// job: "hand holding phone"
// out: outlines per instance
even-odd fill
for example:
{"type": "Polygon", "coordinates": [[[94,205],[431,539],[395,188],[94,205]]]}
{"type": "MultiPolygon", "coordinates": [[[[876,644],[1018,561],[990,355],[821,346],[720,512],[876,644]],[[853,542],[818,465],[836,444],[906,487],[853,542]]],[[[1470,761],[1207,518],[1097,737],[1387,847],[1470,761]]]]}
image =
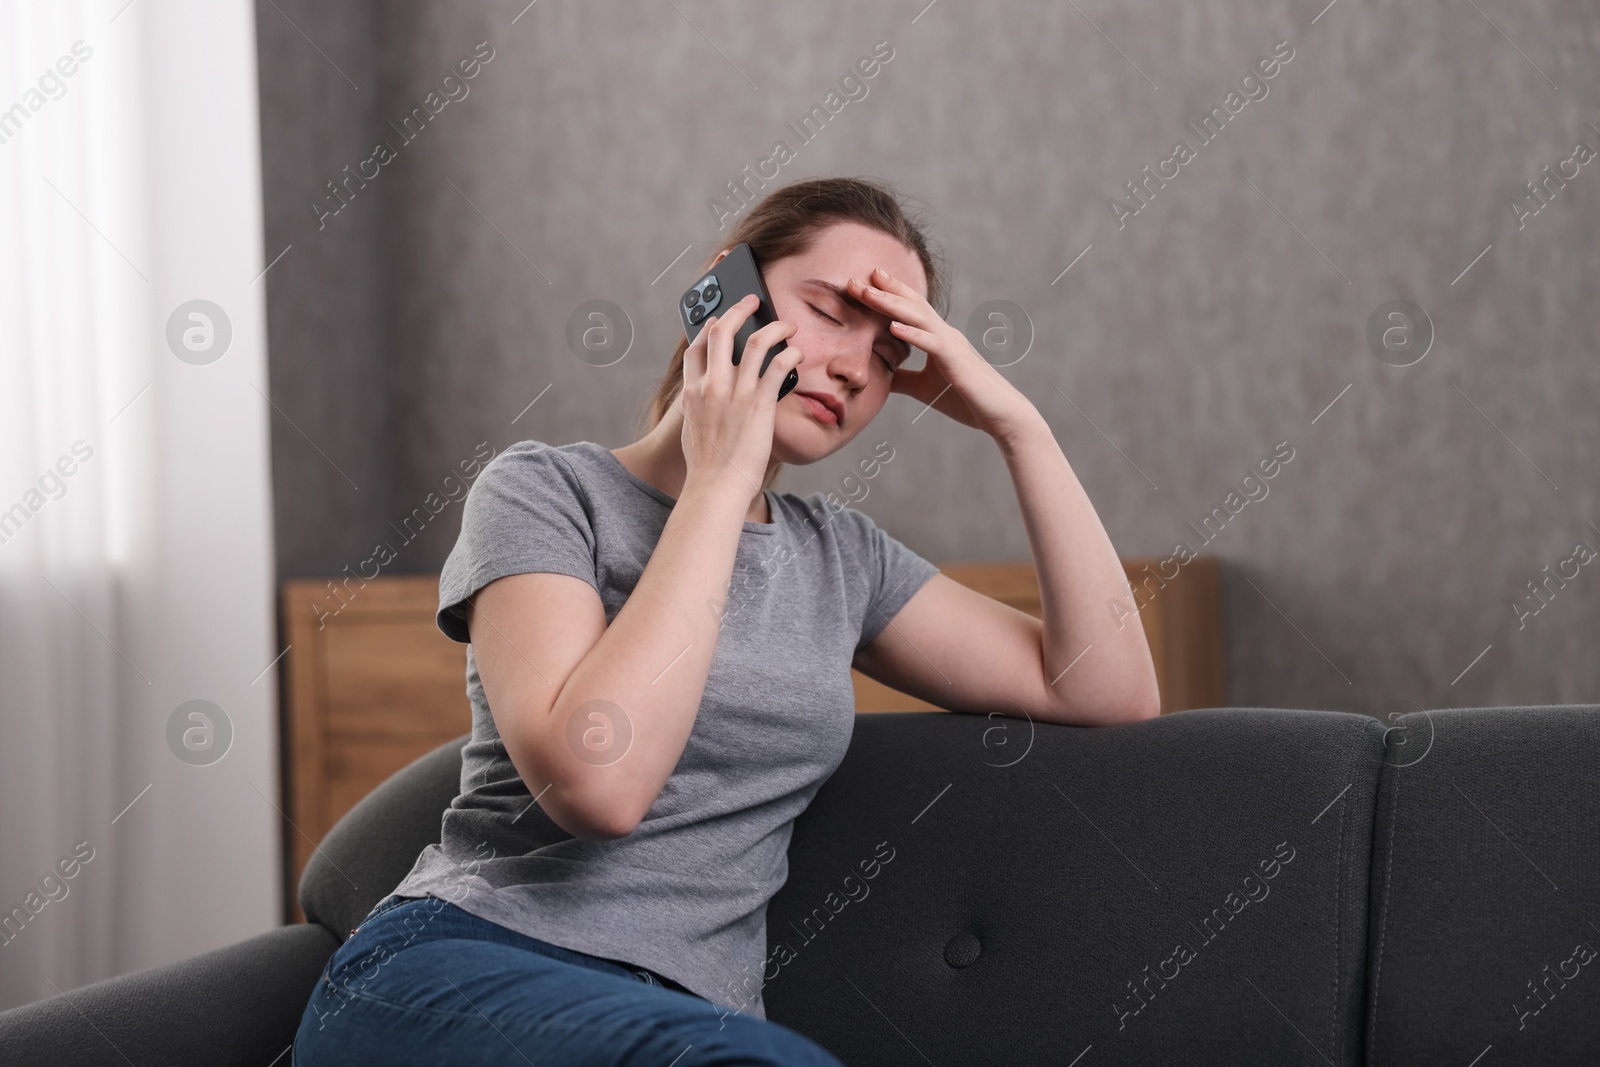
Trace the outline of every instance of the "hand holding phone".
{"type": "MultiPolygon", "coordinates": [[[[748,243],[740,243],[683,293],[678,305],[686,335],[692,343],[709,315],[720,313],[748,295],[754,294],[761,301],[735,336],[732,351],[732,363],[738,365],[749,337],[759,329],[778,320],[760,271],[748,243]]],[[[774,358],[788,346],[780,339],[767,352],[759,372],[763,375],[774,358]]],[[[791,368],[777,395],[780,400],[798,385],[798,373],[791,368]]]]}
{"type": "Polygon", "coordinates": [[[779,387],[803,356],[800,349],[783,343],[797,329],[793,322],[776,320],[750,333],[750,366],[735,366],[733,339],[745,327],[758,304],[755,293],[704,319],[702,328],[684,351],[681,399],[683,416],[682,443],[687,466],[686,491],[691,484],[714,487],[716,497],[730,494],[741,501],[741,511],[768,470],[772,454],[779,387]],[[771,380],[762,378],[759,370],[769,364],[777,369],[771,380]],[[780,345],[782,349],[775,357],[759,358],[780,345]]]}

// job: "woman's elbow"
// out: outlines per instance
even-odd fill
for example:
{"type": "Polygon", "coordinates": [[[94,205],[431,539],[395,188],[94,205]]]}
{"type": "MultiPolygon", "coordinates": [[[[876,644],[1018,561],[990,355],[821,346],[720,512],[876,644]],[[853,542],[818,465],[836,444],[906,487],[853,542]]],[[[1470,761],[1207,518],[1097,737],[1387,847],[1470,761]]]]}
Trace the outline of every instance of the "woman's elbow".
{"type": "Polygon", "coordinates": [[[1157,718],[1162,714],[1160,690],[1158,686],[1153,683],[1138,695],[1130,699],[1122,707],[1118,722],[1137,722],[1157,718]]]}
{"type": "Polygon", "coordinates": [[[1122,721],[1127,722],[1135,722],[1158,718],[1162,714],[1159,699],[1148,701],[1134,705],[1122,721]]]}
{"type": "Polygon", "coordinates": [[[637,804],[620,795],[615,782],[584,781],[597,769],[586,763],[576,767],[556,750],[548,736],[537,735],[530,739],[501,733],[508,756],[533,797],[547,817],[561,829],[578,839],[588,841],[614,840],[631,834],[643,817],[636,812],[637,804]]]}
{"type": "Polygon", "coordinates": [[[1131,723],[1157,718],[1161,715],[1161,708],[1159,690],[1129,695],[1103,695],[1099,697],[1070,702],[1058,708],[1052,717],[1053,721],[1077,726],[1107,726],[1131,723]]]}
{"type": "Polygon", "coordinates": [[[562,792],[557,785],[546,789],[536,801],[555,824],[575,838],[586,841],[608,841],[628,836],[639,825],[640,819],[632,815],[624,804],[619,803],[612,797],[578,797],[562,792]]]}

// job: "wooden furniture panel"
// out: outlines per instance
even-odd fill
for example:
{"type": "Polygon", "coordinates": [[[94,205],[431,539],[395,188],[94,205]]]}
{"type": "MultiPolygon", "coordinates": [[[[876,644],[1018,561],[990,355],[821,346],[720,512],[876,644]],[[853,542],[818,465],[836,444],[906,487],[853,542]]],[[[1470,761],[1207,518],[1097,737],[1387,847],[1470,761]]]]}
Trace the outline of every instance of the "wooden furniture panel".
{"type": "Polygon", "coordinates": [[[436,580],[423,595],[427,600],[407,617],[385,613],[364,619],[360,625],[330,625],[322,636],[325,663],[338,667],[323,673],[327,729],[338,733],[386,736],[422,733],[432,736],[439,732],[439,724],[458,712],[465,699],[465,647],[447,638],[433,622],[438,589],[436,580]]]}
{"type": "MultiPolygon", "coordinates": [[[[1122,559],[1125,575],[1136,591],[1136,601],[1144,606],[1139,611],[1158,676],[1162,713],[1225,705],[1219,563],[1214,557],[1200,557],[1181,567],[1172,579],[1159,576],[1160,559],[1122,559]]],[[[1013,563],[940,564],[941,572],[955,581],[1038,618],[1043,618],[1036,572],[1031,562],[1013,563]]],[[[858,712],[944,710],[891,688],[857,671],[852,671],[858,712]]]]}
{"type": "Polygon", "coordinates": [[[465,694],[466,646],[449,640],[434,623],[438,592],[438,575],[336,580],[293,580],[283,583],[280,606],[288,652],[284,658],[285,686],[283,795],[285,803],[284,857],[288,922],[304,921],[296,898],[300,876],[316,845],[339,818],[382,781],[414,759],[471,729],[470,705],[465,694]]]}
{"type": "Polygon", "coordinates": [[[393,737],[334,735],[329,746],[326,764],[328,788],[326,796],[328,809],[343,814],[400,768],[470,729],[470,725],[461,729],[449,729],[429,734],[409,734],[393,737]]]}
{"type": "MultiPolygon", "coordinates": [[[[431,749],[470,730],[472,717],[465,689],[465,646],[449,640],[435,625],[439,576],[421,575],[357,580],[293,579],[282,584],[281,609],[286,641],[284,738],[285,860],[289,922],[304,921],[296,899],[299,879],[314,847],[341,816],[391,774],[431,749]]],[[[1219,570],[1216,559],[1198,558],[1183,566],[1174,578],[1156,578],[1157,559],[1124,559],[1125,573],[1135,589],[1161,688],[1163,713],[1225,704],[1219,570]]],[[[946,576],[1034,616],[1042,616],[1038,587],[1032,562],[940,565],[946,576]]],[[[851,671],[859,712],[942,710],[851,671]]]]}

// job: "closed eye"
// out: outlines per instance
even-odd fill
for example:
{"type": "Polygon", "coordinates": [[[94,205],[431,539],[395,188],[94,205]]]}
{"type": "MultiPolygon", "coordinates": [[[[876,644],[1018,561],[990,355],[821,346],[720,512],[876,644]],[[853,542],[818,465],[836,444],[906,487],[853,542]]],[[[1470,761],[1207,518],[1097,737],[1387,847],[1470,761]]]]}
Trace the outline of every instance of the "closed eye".
{"type": "MultiPolygon", "coordinates": [[[[829,322],[835,325],[843,325],[839,321],[808,302],[807,303],[808,307],[829,322]]],[[[895,373],[895,368],[892,362],[878,353],[878,358],[882,361],[891,375],[895,373]]]]}
{"type": "Polygon", "coordinates": [[[835,325],[843,325],[840,322],[821,310],[814,305],[808,303],[807,306],[816,313],[835,325]]]}

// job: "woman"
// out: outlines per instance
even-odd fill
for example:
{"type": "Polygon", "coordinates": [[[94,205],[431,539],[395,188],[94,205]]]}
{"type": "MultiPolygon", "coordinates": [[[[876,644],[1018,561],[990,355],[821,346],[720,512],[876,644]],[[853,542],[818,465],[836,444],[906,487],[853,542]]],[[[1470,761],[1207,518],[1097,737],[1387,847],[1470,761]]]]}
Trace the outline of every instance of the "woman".
{"type": "MultiPolygon", "coordinates": [[[[721,307],[692,343],[680,340],[643,437],[622,448],[522,441],[491,461],[468,493],[460,536],[441,573],[438,625],[466,649],[474,731],[463,752],[462,791],[444,816],[441,839],[336,952],[308,1004],[295,1045],[295,1063],[837,1064],[820,1046],[766,1017],[760,987],[776,974],[766,955],[765,904],[785,881],[791,824],[843,757],[855,721],[851,666],[942,707],[1084,725],[1126,722],[1158,714],[1156,678],[1141,626],[1119,627],[1107,604],[1130,599],[1117,554],[1041,415],[937,313],[946,287],[922,232],[886,188],[862,180],[805,180],[770,193],[727,234],[725,248],[748,241],[762,269],[779,320],[754,333],[736,367],[731,344],[752,303],[721,307]],[[851,444],[894,391],[994,438],[1014,479],[1042,587],[1043,622],[957,584],[832,494],[779,494],[769,489],[782,463],[812,463],[851,444]],[[921,372],[900,369],[914,345],[929,356],[921,372]],[[780,402],[776,393],[791,367],[800,384],[780,402]],[[788,344],[761,376],[763,355],[781,339],[788,344]]],[[[919,427],[890,430],[911,449],[919,427]]]]}

